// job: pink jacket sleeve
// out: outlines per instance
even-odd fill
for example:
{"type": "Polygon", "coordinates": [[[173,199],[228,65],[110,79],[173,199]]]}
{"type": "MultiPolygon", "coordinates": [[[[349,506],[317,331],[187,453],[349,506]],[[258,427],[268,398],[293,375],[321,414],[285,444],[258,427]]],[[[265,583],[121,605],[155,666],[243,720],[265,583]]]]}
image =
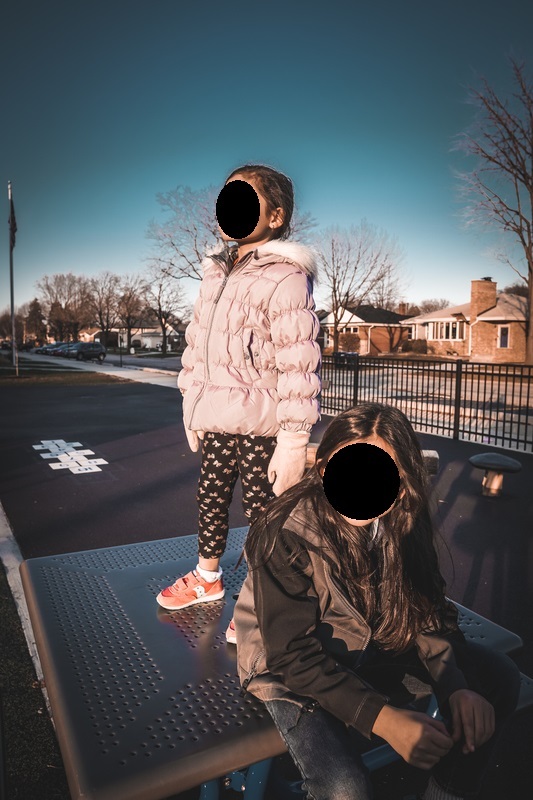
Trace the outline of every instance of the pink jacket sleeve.
{"type": "Polygon", "coordinates": [[[179,373],[177,383],[183,395],[191,383],[192,373],[195,363],[195,345],[196,337],[198,332],[201,302],[201,291],[195,302],[193,312],[193,317],[186,329],[185,333],[185,337],[187,344],[183,352],[181,360],[182,368],[179,373]]]}
{"type": "Polygon", "coordinates": [[[296,272],[281,281],[271,298],[270,307],[271,334],[276,353],[276,366],[279,372],[277,387],[279,402],[277,410],[277,419],[281,429],[292,431],[304,431],[309,432],[320,416],[317,396],[322,388],[318,372],[321,364],[321,355],[320,348],[316,340],[320,329],[318,319],[314,311],[315,306],[312,294],[312,285],[310,280],[304,273],[296,272]]]}

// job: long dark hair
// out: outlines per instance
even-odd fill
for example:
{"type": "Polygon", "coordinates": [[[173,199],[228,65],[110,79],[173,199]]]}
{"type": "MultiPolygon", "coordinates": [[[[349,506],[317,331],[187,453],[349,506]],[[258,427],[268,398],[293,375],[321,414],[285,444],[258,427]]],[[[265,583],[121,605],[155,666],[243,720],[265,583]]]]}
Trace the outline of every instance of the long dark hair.
{"type": "Polygon", "coordinates": [[[279,206],[283,211],[283,220],[281,226],[273,230],[271,239],[287,239],[291,233],[291,220],[294,209],[294,190],[292,181],[289,177],[269,166],[258,164],[246,164],[232,171],[230,175],[226,178],[226,182],[236,174],[240,174],[246,177],[253,177],[258,183],[267,205],[267,211],[270,215],[279,206]]]}
{"type": "Polygon", "coordinates": [[[412,645],[415,637],[424,629],[445,630],[448,605],[445,598],[445,583],[440,572],[428,499],[429,492],[427,472],[416,435],[407,417],[398,408],[376,403],[361,403],[334,418],[324,433],[316,455],[316,463],[299,483],[271,501],[251,526],[246,542],[245,551],[249,567],[254,570],[270,558],[278,535],[291,512],[300,500],[307,499],[323,534],[323,546],[335,554],[335,568],[336,576],[352,602],[372,624],[374,642],[384,649],[400,652],[412,645]],[[393,451],[400,476],[400,492],[391,510],[379,520],[384,529],[375,551],[377,562],[371,558],[368,548],[368,531],[347,522],[329,503],[324,493],[320,469],[324,468],[332,454],[344,444],[378,435],[393,451]]]}

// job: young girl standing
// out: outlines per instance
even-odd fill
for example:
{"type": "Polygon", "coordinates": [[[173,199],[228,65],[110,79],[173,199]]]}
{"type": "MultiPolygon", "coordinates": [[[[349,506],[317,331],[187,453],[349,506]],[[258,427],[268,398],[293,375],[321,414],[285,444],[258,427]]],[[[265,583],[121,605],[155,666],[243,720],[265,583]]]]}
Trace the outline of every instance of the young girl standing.
{"type": "MultiPolygon", "coordinates": [[[[186,331],[186,346],[177,383],[183,395],[184,425],[191,450],[196,451],[202,444],[202,461],[197,496],[199,507],[199,559],[197,567],[161,592],[156,599],[163,608],[177,610],[196,603],[217,600],[224,595],[223,576],[219,565],[226,546],[229,507],[237,477],[241,476],[244,511],[251,523],[274,495],[281,494],[303,477],[310,430],[319,417],[318,409],[320,349],[316,341],[319,330],[312,293],[317,261],[311,249],[287,240],[294,203],[292,183],[288,177],[265,165],[244,165],[230,174],[217,202],[217,217],[224,246],[211,252],[203,262],[204,274],[192,321],[186,331]],[[237,241],[236,246],[228,247],[228,241],[237,241]]],[[[230,625],[227,639],[234,642],[234,628],[230,625]]]]}
{"type": "Polygon", "coordinates": [[[518,667],[506,656],[465,640],[457,624],[457,608],[446,599],[433,538],[424,464],[417,438],[407,418],[398,409],[378,404],[362,404],[337,416],[330,424],[317,451],[316,464],[299,484],[271,503],[251,527],[245,546],[249,570],[235,608],[239,677],[244,688],[263,700],[303,777],[309,798],[316,800],[369,800],[373,791],[360,752],[374,734],[384,739],[410,764],[433,772],[423,798],[433,800],[475,797],[498,733],[516,706],[520,683],[518,667]],[[432,693],[436,695],[443,722],[405,706],[432,693]]]}

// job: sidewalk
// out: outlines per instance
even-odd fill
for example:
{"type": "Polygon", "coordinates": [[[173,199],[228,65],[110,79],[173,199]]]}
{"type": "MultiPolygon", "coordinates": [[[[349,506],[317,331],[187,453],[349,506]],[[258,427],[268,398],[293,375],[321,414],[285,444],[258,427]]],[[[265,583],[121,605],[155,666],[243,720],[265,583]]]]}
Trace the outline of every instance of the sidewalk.
{"type": "Polygon", "coordinates": [[[24,369],[24,362],[30,362],[32,367],[41,364],[51,365],[55,368],[76,369],[109,375],[123,379],[163,386],[168,386],[176,389],[178,370],[159,369],[149,366],[142,366],[136,367],[125,364],[121,367],[117,365],[105,362],[101,364],[95,361],[85,362],[79,362],[75,360],[35,354],[25,353],[19,357],[19,368],[24,369]]]}

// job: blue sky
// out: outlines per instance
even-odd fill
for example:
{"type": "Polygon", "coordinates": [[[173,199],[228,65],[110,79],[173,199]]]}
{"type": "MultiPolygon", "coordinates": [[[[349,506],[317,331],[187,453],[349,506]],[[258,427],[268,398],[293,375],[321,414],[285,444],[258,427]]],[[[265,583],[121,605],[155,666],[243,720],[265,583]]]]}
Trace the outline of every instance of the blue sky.
{"type": "Polygon", "coordinates": [[[462,229],[453,169],[467,164],[452,148],[453,137],[472,121],[473,109],[465,102],[469,85],[478,86],[482,75],[503,94],[512,88],[508,56],[528,59],[533,21],[533,5],[522,0],[445,0],[328,0],[272,0],[268,3],[160,0],[94,0],[90,2],[20,0],[3,6],[1,50],[0,213],[5,223],[0,229],[0,310],[9,305],[9,270],[7,181],[12,180],[18,228],[15,256],[15,304],[29,301],[36,293],[35,282],[45,274],[70,271],[91,276],[105,270],[122,273],[143,271],[151,246],[145,235],[149,221],[161,215],[155,195],[182,184],[197,188],[221,185],[229,171],[246,161],[259,161],[280,168],[294,180],[298,207],[313,214],[320,226],[358,224],[363,217],[396,237],[405,254],[403,265],[406,287],[403,299],[416,302],[429,297],[446,297],[454,304],[468,301],[471,280],[491,274],[500,287],[515,280],[515,273],[488,253],[495,237],[462,229]]]}

